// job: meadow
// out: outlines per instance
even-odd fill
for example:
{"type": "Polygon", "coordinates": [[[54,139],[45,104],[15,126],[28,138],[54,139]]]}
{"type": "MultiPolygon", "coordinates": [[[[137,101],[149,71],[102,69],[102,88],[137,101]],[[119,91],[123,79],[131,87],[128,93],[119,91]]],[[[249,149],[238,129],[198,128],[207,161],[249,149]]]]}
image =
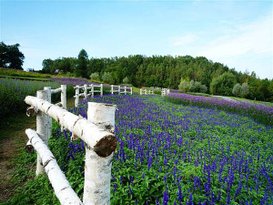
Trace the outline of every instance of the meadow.
{"type": "MultiPolygon", "coordinates": [[[[204,108],[189,105],[175,104],[165,100],[161,97],[117,96],[108,95],[91,99],[93,101],[117,104],[118,108],[116,115],[116,134],[119,144],[113,159],[111,186],[111,204],[225,204],[273,204],[273,127],[254,121],[252,117],[240,115],[223,110],[204,108]]],[[[73,188],[81,197],[83,192],[84,144],[80,141],[70,142],[70,133],[66,132],[62,133],[58,126],[54,123],[53,136],[48,143],[50,147],[73,188]]],[[[27,181],[24,186],[18,187],[17,194],[6,204],[59,204],[46,177],[42,175],[34,180],[35,154],[23,153],[18,160],[19,168],[15,176],[15,180],[27,181]]],[[[87,101],[82,101],[81,107],[71,111],[86,118],[86,107],[87,101]]]]}
{"type": "Polygon", "coordinates": [[[54,82],[47,82],[31,80],[24,80],[5,78],[0,78],[0,99],[1,109],[0,116],[1,120],[6,115],[22,111],[26,108],[26,106],[24,102],[24,99],[26,95],[35,95],[37,90],[43,89],[43,87],[48,86],[52,86],[50,87],[55,88],[59,86],[59,84],[54,82]]]}

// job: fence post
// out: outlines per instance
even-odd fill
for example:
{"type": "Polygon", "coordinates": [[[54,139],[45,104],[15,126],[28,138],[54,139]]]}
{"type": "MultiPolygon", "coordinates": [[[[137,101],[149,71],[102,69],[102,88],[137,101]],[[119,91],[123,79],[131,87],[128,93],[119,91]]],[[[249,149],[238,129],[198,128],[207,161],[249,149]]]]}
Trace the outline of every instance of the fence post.
{"type": "Polygon", "coordinates": [[[67,85],[61,85],[61,103],[63,108],[66,109],[67,109],[67,101],[66,97],[67,85]]]}
{"type": "Polygon", "coordinates": [[[92,83],[91,85],[91,93],[92,99],[94,96],[94,87],[92,83]]]}
{"type": "Polygon", "coordinates": [[[130,87],[130,93],[132,96],[133,91],[132,87],[130,87]]]}
{"type": "Polygon", "coordinates": [[[127,88],[128,87],[124,86],[124,90],[125,96],[127,93],[127,88]]]}
{"type": "MultiPolygon", "coordinates": [[[[39,136],[45,143],[46,144],[48,144],[48,140],[51,129],[47,115],[39,111],[36,117],[36,131],[39,136]]],[[[47,101],[50,100],[50,90],[48,89],[44,90],[37,91],[37,98],[39,98],[47,101]]],[[[41,159],[39,155],[37,153],[37,161],[36,172],[36,176],[37,176],[43,173],[44,171],[43,165],[41,159]]]]}
{"type": "MultiPolygon", "coordinates": [[[[46,116],[45,118],[47,118],[47,123],[49,127],[48,126],[47,133],[48,131],[47,135],[49,138],[52,134],[52,118],[47,115],[46,116]]],[[[52,93],[51,92],[51,87],[44,87],[44,89],[47,93],[48,97],[47,96],[47,101],[51,103],[52,99],[51,98],[52,93]]]]}
{"type": "Polygon", "coordinates": [[[100,91],[100,95],[103,96],[103,84],[101,84],[100,91]]]}
{"type": "Polygon", "coordinates": [[[121,89],[119,84],[118,89],[118,93],[120,96],[120,89],[121,89]]]}
{"type": "MultiPolygon", "coordinates": [[[[84,184],[83,203],[87,205],[110,205],[110,189],[112,158],[113,160],[113,152],[107,157],[101,157],[92,149],[87,146],[85,148],[86,152],[85,161],[85,173],[84,184]]],[[[99,103],[89,102],[88,107],[87,116],[88,120],[104,129],[106,129],[109,131],[114,132],[115,124],[115,114],[116,106],[112,105],[99,103]]],[[[112,146],[110,142],[105,140],[105,146],[112,146]]]]}
{"type": "Polygon", "coordinates": [[[86,100],[87,96],[87,84],[84,84],[84,97],[86,100]]]}
{"type": "Polygon", "coordinates": [[[111,93],[113,96],[113,85],[111,85],[111,93]]]}
{"type": "Polygon", "coordinates": [[[75,88],[75,107],[78,107],[79,103],[79,88],[78,84],[75,88]]]}

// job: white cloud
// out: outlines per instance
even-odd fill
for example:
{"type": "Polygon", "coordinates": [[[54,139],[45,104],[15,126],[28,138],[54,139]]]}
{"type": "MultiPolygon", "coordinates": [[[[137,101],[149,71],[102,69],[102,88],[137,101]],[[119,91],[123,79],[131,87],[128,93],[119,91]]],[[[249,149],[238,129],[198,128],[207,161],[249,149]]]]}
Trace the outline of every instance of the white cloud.
{"type": "Polygon", "coordinates": [[[216,27],[207,31],[203,31],[199,33],[199,37],[193,33],[185,35],[181,37],[172,39],[172,48],[173,54],[183,55],[188,54],[194,56],[204,56],[215,62],[220,62],[232,68],[234,68],[238,71],[242,71],[249,70],[250,72],[254,71],[259,77],[266,78],[273,78],[273,18],[272,13],[269,15],[265,15],[255,21],[243,24],[230,24],[229,22],[225,22],[221,27],[216,27]]]}
{"type": "Polygon", "coordinates": [[[269,15],[255,22],[245,25],[237,26],[232,34],[227,34],[216,39],[204,45],[203,46],[198,54],[203,55],[208,57],[219,58],[226,57],[224,58],[242,55],[249,53],[258,54],[256,55],[267,53],[273,53],[273,31],[272,33],[273,26],[272,24],[273,20],[271,15],[269,15]]]}
{"type": "Polygon", "coordinates": [[[193,43],[198,40],[198,36],[194,34],[190,34],[192,33],[184,35],[183,36],[177,37],[171,39],[172,44],[174,47],[178,47],[188,45],[193,43]]]}

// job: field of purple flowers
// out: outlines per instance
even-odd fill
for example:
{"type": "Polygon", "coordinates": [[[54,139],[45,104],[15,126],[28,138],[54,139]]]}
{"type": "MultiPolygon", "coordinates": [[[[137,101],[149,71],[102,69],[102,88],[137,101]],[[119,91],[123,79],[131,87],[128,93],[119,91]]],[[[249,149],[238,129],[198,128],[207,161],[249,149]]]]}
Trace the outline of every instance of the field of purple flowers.
{"type": "MultiPolygon", "coordinates": [[[[161,97],[145,98],[130,96],[106,96],[102,98],[96,98],[95,101],[117,104],[118,108],[116,115],[116,134],[120,143],[113,162],[111,204],[273,204],[273,186],[273,128],[255,122],[250,118],[217,110],[178,105],[163,101],[161,97]]],[[[82,167],[83,153],[83,144],[73,142],[68,145],[68,151],[69,167],[82,167]]],[[[86,116],[85,104],[79,111],[81,115],[86,116]]],[[[82,184],[74,187],[81,192],[82,184]]],[[[73,181],[74,176],[69,179],[73,181]]]]}
{"type": "MultiPolygon", "coordinates": [[[[252,118],[219,110],[174,104],[164,100],[161,96],[154,97],[148,96],[144,97],[134,96],[113,96],[109,95],[92,99],[92,101],[116,104],[118,108],[116,115],[116,134],[119,144],[114,157],[112,169],[111,192],[111,204],[173,204],[182,205],[240,204],[248,205],[253,204],[273,204],[273,126],[255,122],[252,118]]],[[[84,158],[84,144],[80,141],[70,142],[70,133],[61,133],[59,128],[55,126],[53,132],[55,137],[50,139],[49,144],[58,162],[68,179],[74,190],[81,196],[83,192],[84,158]]],[[[45,176],[28,183],[19,191],[20,195],[8,204],[59,204],[45,176]]],[[[86,117],[86,102],[83,101],[81,107],[73,112],[86,117]]],[[[35,154],[32,161],[35,165],[35,154]]]]}
{"type": "Polygon", "coordinates": [[[261,104],[254,104],[249,102],[232,100],[227,100],[220,98],[212,97],[200,96],[196,96],[187,94],[179,93],[172,93],[166,98],[170,101],[176,103],[187,105],[194,105],[202,107],[213,108],[218,108],[216,109],[232,112],[239,113],[243,115],[251,117],[257,121],[261,122],[266,124],[273,125],[273,108],[272,106],[268,106],[261,104]]]}

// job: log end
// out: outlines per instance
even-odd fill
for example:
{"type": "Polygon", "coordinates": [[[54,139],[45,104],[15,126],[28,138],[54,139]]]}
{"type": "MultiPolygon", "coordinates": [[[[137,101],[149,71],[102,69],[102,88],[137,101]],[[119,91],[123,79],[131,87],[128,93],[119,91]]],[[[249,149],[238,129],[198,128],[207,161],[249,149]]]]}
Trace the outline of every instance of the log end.
{"type": "Polygon", "coordinates": [[[34,151],[34,147],[30,144],[28,144],[25,146],[25,150],[29,153],[33,153],[34,151]]]}
{"type": "Polygon", "coordinates": [[[99,140],[99,141],[94,147],[94,151],[101,157],[107,157],[112,154],[115,150],[117,146],[117,140],[114,135],[108,135],[99,140]]]}

